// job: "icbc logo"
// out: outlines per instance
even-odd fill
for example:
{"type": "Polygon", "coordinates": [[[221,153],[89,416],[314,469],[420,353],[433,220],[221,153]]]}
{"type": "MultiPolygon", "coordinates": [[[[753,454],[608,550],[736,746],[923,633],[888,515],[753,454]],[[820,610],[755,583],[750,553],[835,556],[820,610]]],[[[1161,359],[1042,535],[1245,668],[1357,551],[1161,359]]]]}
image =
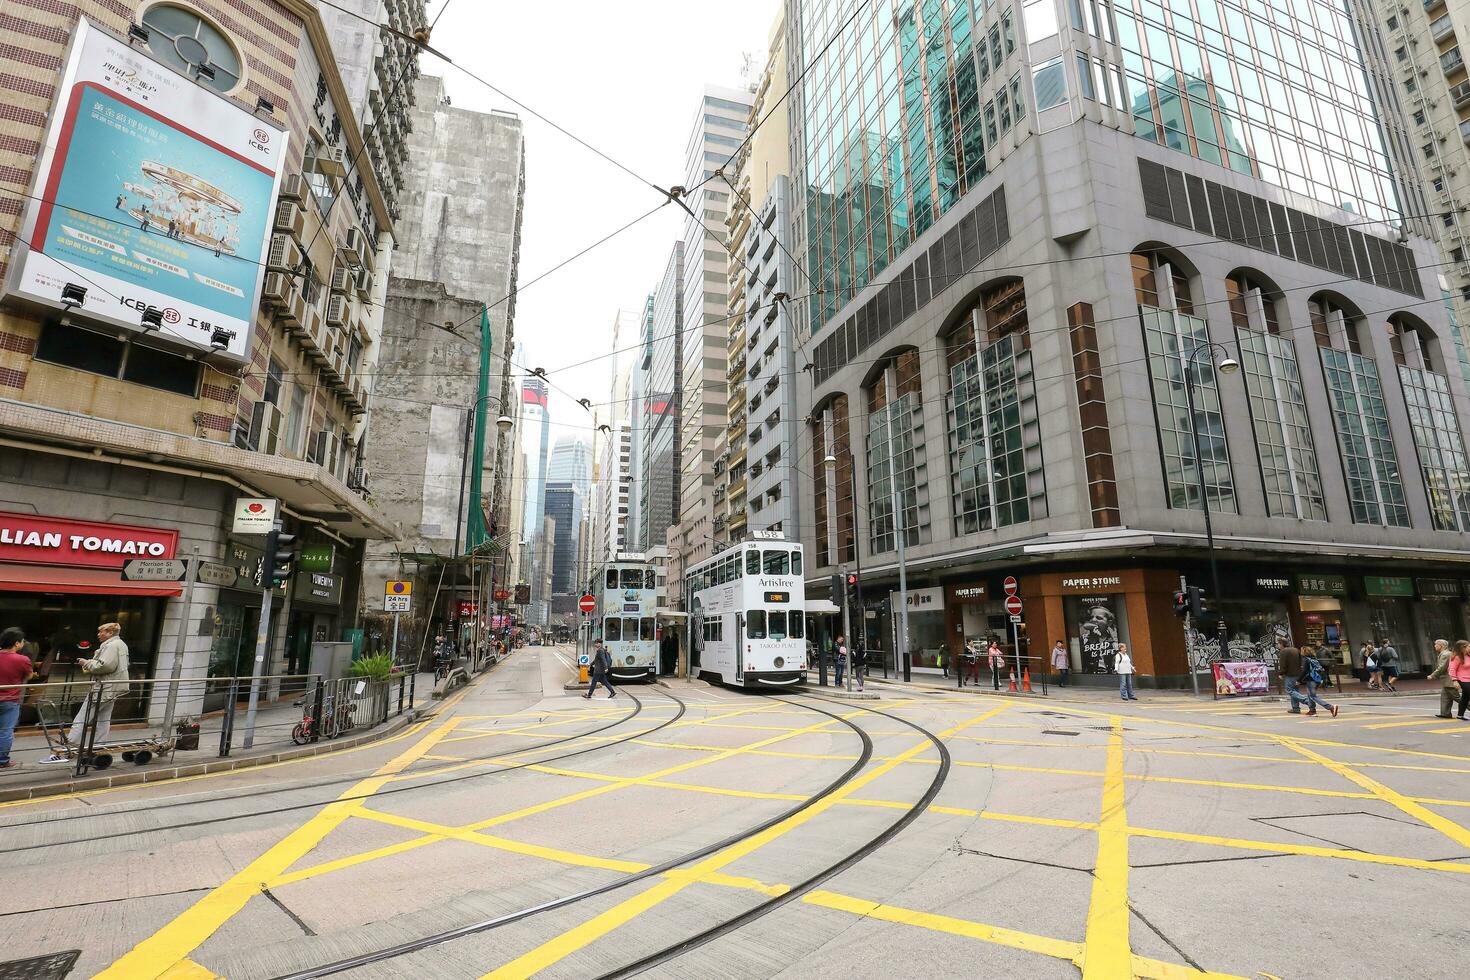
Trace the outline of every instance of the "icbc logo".
{"type": "Polygon", "coordinates": [[[179,323],[182,318],[180,312],[174,308],[165,308],[163,311],[163,319],[170,324],[174,324],[179,323]]]}
{"type": "Polygon", "coordinates": [[[264,144],[270,142],[270,134],[265,130],[261,128],[256,128],[253,133],[253,137],[256,142],[264,144]]]}

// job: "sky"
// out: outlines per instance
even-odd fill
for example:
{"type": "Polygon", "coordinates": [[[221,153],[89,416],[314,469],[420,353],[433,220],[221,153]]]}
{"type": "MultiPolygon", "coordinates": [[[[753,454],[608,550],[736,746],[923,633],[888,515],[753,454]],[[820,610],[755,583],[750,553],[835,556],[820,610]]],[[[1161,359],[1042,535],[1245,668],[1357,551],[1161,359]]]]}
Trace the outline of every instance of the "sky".
{"type": "MultiPolygon", "coordinates": [[[[734,3],[643,0],[619,4],[570,0],[555,4],[492,3],[466,0],[438,0],[429,5],[430,18],[444,10],[430,43],[458,63],[658,186],[683,184],[687,141],[705,83],[740,87],[747,53],[758,76],[781,0],[744,0],[734,3]]],[[[463,73],[426,55],[420,60],[425,73],[442,75],[455,107],[516,112],[525,124],[526,184],[515,330],[524,368],[543,367],[549,372],[552,437],[577,434],[591,442],[592,418],[575,400],[609,401],[612,363],[608,357],[566,371],[556,369],[612,351],[612,325],[618,309],[640,309],[659,279],[674,241],[682,234],[684,213],[671,205],[564,268],[532,284],[534,278],[661,202],[659,193],[463,73]]]]}

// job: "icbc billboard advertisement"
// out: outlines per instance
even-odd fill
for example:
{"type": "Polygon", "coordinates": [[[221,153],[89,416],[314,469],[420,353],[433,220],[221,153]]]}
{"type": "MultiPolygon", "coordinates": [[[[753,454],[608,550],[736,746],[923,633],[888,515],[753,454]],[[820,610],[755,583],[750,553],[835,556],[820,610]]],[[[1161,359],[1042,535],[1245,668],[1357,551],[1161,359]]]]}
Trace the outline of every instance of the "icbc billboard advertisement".
{"type": "Polygon", "coordinates": [[[216,329],[232,334],[221,353],[243,359],[248,346],[271,234],[273,205],[288,134],[82,19],[75,32],[13,262],[8,291],[56,308],[67,283],[86,288],[85,300],[72,315],[99,319],[138,331],[143,310],[151,306],[162,312],[161,335],[208,350],[216,329]]]}

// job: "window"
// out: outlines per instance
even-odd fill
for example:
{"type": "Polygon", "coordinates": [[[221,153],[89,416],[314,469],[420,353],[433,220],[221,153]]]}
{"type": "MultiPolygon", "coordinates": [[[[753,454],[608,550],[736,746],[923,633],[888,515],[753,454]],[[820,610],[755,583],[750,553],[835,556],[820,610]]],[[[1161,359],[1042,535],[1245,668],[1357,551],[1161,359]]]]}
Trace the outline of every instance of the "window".
{"type": "Polygon", "coordinates": [[[615,617],[609,617],[604,620],[604,641],[609,642],[621,641],[622,637],[622,622],[621,618],[615,617]]]}
{"type": "Polygon", "coordinates": [[[793,551],[791,554],[791,574],[798,576],[802,574],[802,553],[799,551],[793,551]]]}
{"type": "Polygon", "coordinates": [[[1389,30],[1397,30],[1399,25],[1398,23],[1397,16],[1391,16],[1387,18],[1386,24],[1389,30]]]}
{"type": "Polygon", "coordinates": [[[34,357],[39,360],[122,380],[160,390],[193,397],[197,395],[200,375],[199,363],[169,352],[108,337],[65,324],[55,323],[47,326],[37,344],[34,357]]]}
{"type": "Polygon", "coordinates": [[[642,617],[639,621],[639,639],[645,641],[652,641],[656,639],[656,623],[654,617],[642,617]]]}
{"type": "Polygon", "coordinates": [[[753,610],[747,613],[746,624],[746,634],[748,639],[766,639],[766,613],[762,610],[753,610]]]}
{"type": "Polygon", "coordinates": [[[793,639],[801,639],[804,635],[804,625],[801,613],[793,611],[789,614],[788,633],[789,637],[793,639]]]}
{"type": "Polygon", "coordinates": [[[1033,69],[1033,80],[1035,92],[1034,104],[1038,112],[1058,105],[1066,100],[1066,86],[1064,66],[1061,59],[1055,59],[1033,69]]]}
{"type": "Polygon", "coordinates": [[[767,613],[769,638],[773,640],[782,640],[787,638],[787,614],[783,611],[771,611],[767,613]]]}
{"type": "Polygon", "coordinates": [[[620,571],[621,588],[626,589],[638,589],[645,588],[645,569],[625,568],[620,571]]]}
{"type": "Polygon", "coordinates": [[[783,550],[766,550],[763,554],[763,572],[768,575],[786,575],[790,573],[790,553],[783,550]]]}
{"type": "Polygon", "coordinates": [[[1423,126],[1426,121],[1425,113],[1421,110],[1416,110],[1413,115],[1414,122],[1418,125],[1423,126]]]}
{"type": "Polygon", "coordinates": [[[640,621],[638,617],[623,617],[623,637],[626,642],[633,642],[638,639],[640,621]]]}
{"type": "Polygon", "coordinates": [[[265,401],[278,406],[281,404],[281,394],[283,382],[284,368],[278,361],[271,359],[268,365],[263,397],[265,401]]]}
{"type": "Polygon", "coordinates": [[[190,9],[171,3],[162,3],[149,8],[142,18],[142,24],[149,32],[148,48],[152,54],[180,72],[220,92],[230,92],[239,85],[241,78],[241,58],[230,39],[190,9]],[[213,71],[213,78],[200,78],[198,69],[204,65],[213,71]]]}
{"type": "MultiPolygon", "coordinates": [[[[286,442],[288,452],[293,453],[300,452],[302,432],[305,421],[307,394],[306,387],[296,384],[292,389],[292,394],[287,419],[286,442]]],[[[324,464],[328,461],[320,461],[324,464]]]]}
{"type": "Polygon", "coordinates": [[[869,499],[869,535],[873,552],[892,551],[896,546],[895,523],[902,523],[906,545],[917,545],[928,537],[928,481],[924,450],[924,427],[918,353],[911,350],[898,355],[891,366],[868,387],[867,456],[869,499]],[[900,509],[895,522],[895,495],[900,509]]]}
{"type": "Polygon", "coordinates": [[[751,575],[759,574],[760,568],[760,552],[753,550],[746,552],[745,556],[746,570],[746,574],[751,575]]]}
{"type": "Polygon", "coordinates": [[[1394,53],[1397,61],[1402,62],[1406,61],[1408,57],[1407,48],[1402,46],[1397,48],[1394,53]]]}
{"type": "Polygon", "coordinates": [[[606,589],[614,589],[618,587],[618,571],[615,569],[608,569],[606,576],[606,589]]]}

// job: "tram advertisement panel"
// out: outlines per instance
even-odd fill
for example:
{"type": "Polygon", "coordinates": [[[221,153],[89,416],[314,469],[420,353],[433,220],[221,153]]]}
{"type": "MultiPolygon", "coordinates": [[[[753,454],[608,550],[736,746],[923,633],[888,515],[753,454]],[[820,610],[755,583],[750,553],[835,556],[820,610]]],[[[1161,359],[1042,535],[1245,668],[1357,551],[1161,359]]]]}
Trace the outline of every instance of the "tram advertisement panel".
{"type": "Polygon", "coordinates": [[[66,283],[84,286],[88,294],[72,316],[103,319],[137,331],[142,311],[151,305],[163,312],[162,334],[208,349],[216,328],[234,333],[221,353],[243,358],[250,339],[271,230],[272,207],[288,134],[83,20],[77,29],[20,239],[9,291],[55,307],[66,283]]]}

